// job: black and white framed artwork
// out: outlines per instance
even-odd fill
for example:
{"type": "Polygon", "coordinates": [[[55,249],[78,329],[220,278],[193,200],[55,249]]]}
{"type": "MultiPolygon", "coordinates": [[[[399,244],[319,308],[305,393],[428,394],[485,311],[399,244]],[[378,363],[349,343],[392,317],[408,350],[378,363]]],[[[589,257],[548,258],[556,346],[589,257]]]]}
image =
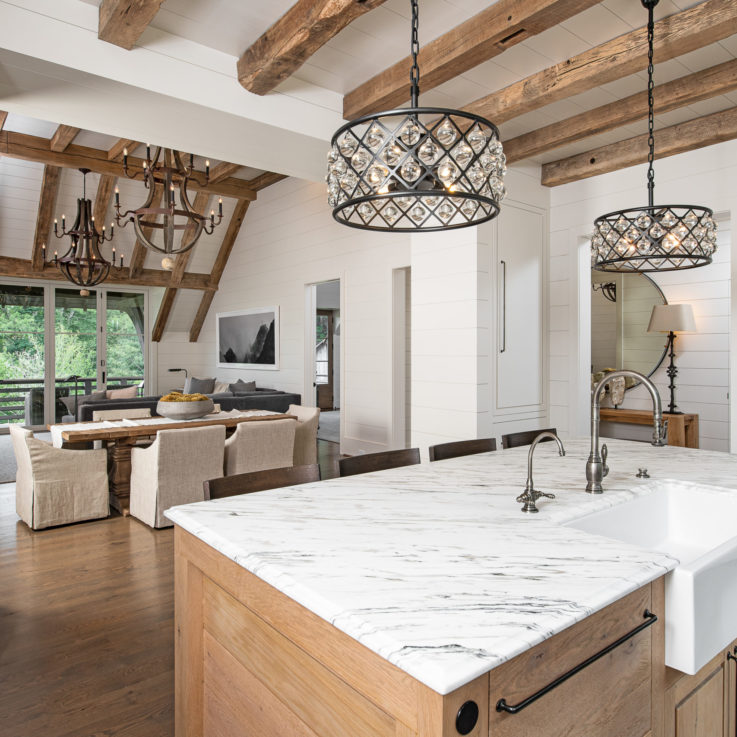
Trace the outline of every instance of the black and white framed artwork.
{"type": "Polygon", "coordinates": [[[224,367],[254,369],[279,369],[279,307],[263,307],[217,314],[216,319],[217,330],[216,343],[218,352],[217,367],[224,367]]]}

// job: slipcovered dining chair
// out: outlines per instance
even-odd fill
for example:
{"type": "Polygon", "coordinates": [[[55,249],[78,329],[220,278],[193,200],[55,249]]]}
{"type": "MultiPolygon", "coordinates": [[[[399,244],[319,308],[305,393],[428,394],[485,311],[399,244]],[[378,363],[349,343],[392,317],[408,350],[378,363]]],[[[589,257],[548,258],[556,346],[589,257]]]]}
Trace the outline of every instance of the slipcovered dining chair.
{"type": "Polygon", "coordinates": [[[317,436],[319,421],[320,409],[316,407],[310,407],[291,404],[288,409],[287,413],[296,416],[298,421],[295,439],[293,464],[296,466],[301,465],[308,465],[317,463],[317,436]]]}
{"type": "Polygon", "coordinates": [[[107,517],[109,513],[107,454],[105,450],[69,450],[57,448],[34,437],[32,431],[11,424],[10,433],[17,464],[16,487],[16,510],[21,519],[33,530],[81,521],[107,517]]]}
{"type": "Polygon", "coordinates": [[[279,468],[293,465],[293,459],[297,421],[293,419],[240,422],[233,435],[225,441],[224,468],[225,476],[279,468]]]}
{"type": "Polygon", "coordinates": [[[167,527],[173,524],[163,516],[164,511],[170,507],[204,500],[203,481],[222,475],[225,434],[225,425],[193,428],[164,430],[158,433],[154,442],[147,448],[133,448],[131,452],[130,514],[151,527],[167,527]]]}

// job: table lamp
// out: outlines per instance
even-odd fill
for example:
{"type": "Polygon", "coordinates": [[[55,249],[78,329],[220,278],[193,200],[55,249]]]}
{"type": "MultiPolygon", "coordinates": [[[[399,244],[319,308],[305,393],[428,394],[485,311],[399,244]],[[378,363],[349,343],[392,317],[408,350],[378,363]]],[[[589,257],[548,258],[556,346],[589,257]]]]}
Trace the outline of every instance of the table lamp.
{"type": "Polygon", "coordinates": [[[675,401],[675,379],[677,375],[677,369],[675,365],[674,341],[678,332],[695,332],[696,328],[691,305],[687,304],[654,305],[647,332],[664,332],[668,334],[669,365],[666,372],[670,380],[669,388],[670,392],[670,403],[667,412],[671,414],[684,414],[677,407],[675,401]]]}

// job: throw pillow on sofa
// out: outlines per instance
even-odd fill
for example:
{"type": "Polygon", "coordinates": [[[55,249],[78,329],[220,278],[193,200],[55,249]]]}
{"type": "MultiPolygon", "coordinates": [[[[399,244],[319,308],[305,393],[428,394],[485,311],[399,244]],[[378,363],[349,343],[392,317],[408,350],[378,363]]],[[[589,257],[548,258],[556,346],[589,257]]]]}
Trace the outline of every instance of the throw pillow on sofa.
{"type": "Polygon", "coordinates": [[[133,398],[137,396],[138,392],[138,388],[135,384],[130,386],[122,387],[116,389],[106,390],[106,399],[114,399],[133,398]]]}
{"type": "Polygon", "coordinates": [[[243,380],[238,380],[238,382],[229,385],[230,391],[235,395],[240,395],[252,393],[256,391],[256,381],[246,382],[241,381],[243,380]]]}
{"type": "Polygon", "coordinates": [[[184,392],[186,394],[198,393],[203,394],[210,394],[214,393],[215,378],[209,378],[201,379],[194,377],[190,377],[185,381],[184,392]]]}
{"type": "MultiPolygon", "coordinates": [[[[77,398],[77,405],[78,407],[87,402],[94,402],[101,401],[106,399],[106,391],[99,391],[101,392],[96,392],[86,395],[79,395],[77,398]]],[[[73,415],[75,410],[75,395],[70,395],[72,396],[60,397],[61,400],[67,408],[69,414],[73,415]]]]}
{"type": "Polygon", "coordinates": [[[229,393],[230,391],[228,382],[224,381],[215,380],[214,388],[213,390],[213,394],[220,394],[229,393]]]}

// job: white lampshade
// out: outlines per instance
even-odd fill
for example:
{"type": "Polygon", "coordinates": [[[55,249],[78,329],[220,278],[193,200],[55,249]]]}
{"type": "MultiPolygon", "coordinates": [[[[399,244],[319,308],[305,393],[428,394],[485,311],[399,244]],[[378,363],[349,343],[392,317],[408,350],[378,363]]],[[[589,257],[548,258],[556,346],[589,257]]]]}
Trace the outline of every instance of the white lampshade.
{"type": "Polygon", "coordinates": [[[695,332],[696,328],[692,308],[690,304],[668,304],[666,305],[655,305],[653,308],[647,332],[695,332]]]}

